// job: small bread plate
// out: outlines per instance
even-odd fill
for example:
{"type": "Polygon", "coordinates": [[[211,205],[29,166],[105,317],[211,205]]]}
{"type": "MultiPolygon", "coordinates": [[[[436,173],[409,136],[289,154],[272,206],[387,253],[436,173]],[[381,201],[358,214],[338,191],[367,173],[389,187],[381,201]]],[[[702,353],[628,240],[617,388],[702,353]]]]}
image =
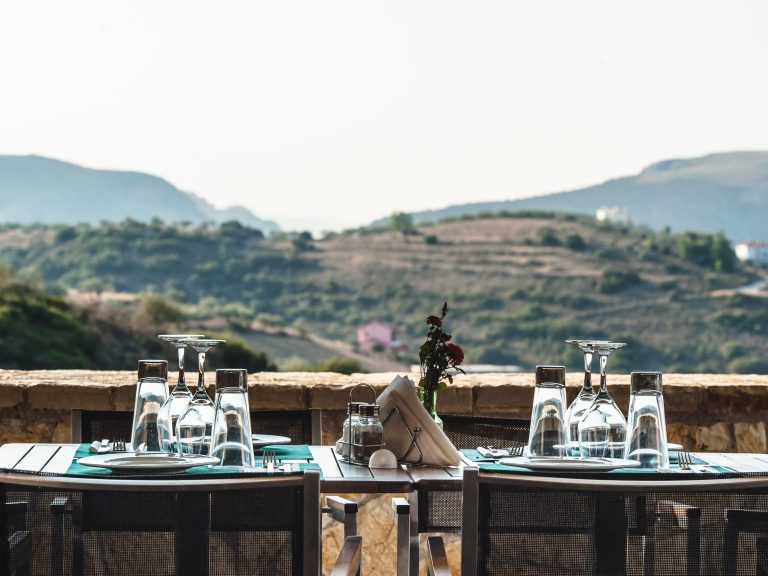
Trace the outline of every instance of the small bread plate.
{"type": "Polygon", "coordinates": [[[499,460],[500,464],[519,467],[539,471],[551,470],[560,471],[588,472],[593,471],[607,471],[624,468],[634,468],[640,465],[639,461],[613,458],[586,458],[532,457],[523,456],[519,457],[503,458],[499,460]]]}
{"type": "Polygon", "coordinates": [[[142,472],[149,471],[158,472],[181,471],[198,466],[205,466],[219,463],[219,459],[210,456],[189,454],[182,456],[178,455],[154,453],[112,453],[89,456],[81,458],[77,461],[80,465],[95,467],[107,468],[114,471],[127,472],[142,472]]]}
{"type": "Polygon", "coordinates": [[[262,434],[253,434],[252,436],[253,448],[259,448],[271,445],[278,445],[291,444],[291,439],[285,436],[281,436],[262,434]]]}

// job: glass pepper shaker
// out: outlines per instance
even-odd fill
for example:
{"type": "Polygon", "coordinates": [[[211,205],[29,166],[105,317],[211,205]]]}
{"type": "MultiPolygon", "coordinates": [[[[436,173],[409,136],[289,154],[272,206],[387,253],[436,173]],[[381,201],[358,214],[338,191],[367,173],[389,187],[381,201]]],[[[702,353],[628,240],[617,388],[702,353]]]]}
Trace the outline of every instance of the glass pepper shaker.
{"type": "Polygon", "coordinates": [[[342,445],[342,449],[341,453],[348,461],[351,460],[352,432],[354,425],[359,418],[359,406],[366,404],[363,402],[349,402],[348,407],[349,413],[342,426],[342,435],[341,439],[342,445]]]}
{"type": "Polygon", "coordinates": [[[383,426],[379,418],[379,406],[375,404],[364,404],[359,406],[359,418],[353,423],[352,428],[353,443],[352,446],[352,461],[357,464],[362,464],[367,465],[372,454],[384,445],[383,440],[383,426]]]}

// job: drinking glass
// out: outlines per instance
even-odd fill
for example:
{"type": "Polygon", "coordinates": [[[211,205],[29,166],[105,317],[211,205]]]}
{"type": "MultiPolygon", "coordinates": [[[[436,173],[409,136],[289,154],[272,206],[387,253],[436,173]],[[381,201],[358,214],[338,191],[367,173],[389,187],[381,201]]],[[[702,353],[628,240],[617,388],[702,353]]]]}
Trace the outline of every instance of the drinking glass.
{"type": "Polygon", "coordinates": [[[581,457],[606,457],[619,458],[623,457],[627,426],[626,419],[607,391],[606,368],[608,358],[614,350],[626,347],[626,343],[604,342],[593,342],[588,347],[598,355],[600,363],[600,389],[588,410],[584,414],[578,425],[579,445],[581,457]]]}
{"type": "Polygon", "coordinates": [[[665,417],[662,390],[662,375],[658,372],[634,372],[631,374],[629,420],[625,451],[625,458],[639,461],[642,467],[658,469],[664,469],[669,467],[669,460],[667,447],[665,417]]]}
{"type": "Polygon", "coordinates": [[[536,381],[528,445],[528,456],[563,456],[567,436],[564,423],[565,397],[565,368],[561,366],[536,366],[536,381]]]}
{"type": "Polygon", "coordinates": [[[214,404],[206,391],[204,381],[205,359],[206,353],[213,347],[226,341],[222,340],[201,339],[189,339],[184,342],[198,353],[198,383],[197,388],[184,413],[178,418],[176,426],[177,446],[179,453],[198,453],[207,454],[214,418],[214,404]]]}
{"type": "Polygon", "coordinates": [[[184,354],[186,347],[186,340],[204,338],[204,335],[196,334],[165,334],[157,336],[159,339],[172,345],[176,348],[178,359],[178,382],[159,412],[157,421],[161,450],[165,452],[173,452],[175,440],[174,432],[178,418],[186,409],[193,396],[185,382],[184,363],[184,354]]]}
{"type": "Polygon", "coordinates": [[[591,367],[594,354],[590,346],[594,344],[605,343],[605,341],[590,340],[566,340],[565,342],[576,346],[582,351],[584,358],[584,379],[582,387],[574,400],[568,408],[565,421],[568,438],[567,443],[570,455],[577,455],[579,452],[579,448],[578,425],[585,412],[591,405],[595,398],[596,393],[592,384],[592,376],[591,367]]]}
{"type": "Polygon", "coordinates": [[[252,467],[254,463],[253,442],[251,434],[250,416],[247,386],[247,371],[243,369],[218,369],[216,373],[216,392],[215,415],[211,443],[211,455],[219,459],[221,465],[252,467]]]}
{"type": "Polygon", "coordinates": [[[136,452],[143,451],[155,452],[160,451],[160,445],[157,422],[159,411],[168,398],[167,369],[167,362],[163,360],[140,360],[138,364],[138,378],[133,417],[131,444],[132,450],[136,452]]]}

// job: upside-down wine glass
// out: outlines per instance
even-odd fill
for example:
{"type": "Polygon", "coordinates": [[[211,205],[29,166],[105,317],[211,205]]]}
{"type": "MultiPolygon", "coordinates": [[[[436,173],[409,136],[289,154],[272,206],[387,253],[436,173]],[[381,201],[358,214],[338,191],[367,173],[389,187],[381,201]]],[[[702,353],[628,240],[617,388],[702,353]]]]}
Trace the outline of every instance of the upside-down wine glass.
{"type": "Polygon", "coordinates": [[[591,369],[594,353],[590,346],[594,344],[605,343],[606,341],[570,339],[564,342],[574,345],[582,351],[584,358],[584,381],[581,389],[574,400],[567,409],[565,423],[568,436],[567,442],[569,455],[577,456],[579,452],[579,446],[578,425],[585,412],[589,409],[595,399],[596,393],[592,383],[592,373],[591,369]]]}
{"type": "Polygon", "coordinates": [[[607,391],[606,368],[608,356],[615,350],[626,347],[627,343],[605,342],[594,342],[589,346],[593,353],[598,354],[600,365],[600,388],[592,404],[579,422],[578,427],[580,453],[582,457],[606,457],[619,458],[623,457],[627,427],[627,423],[623,414],[607,391]]]}
{"type": "Polygon", "coordinates": [[[206,336],[199,334],[164,334],[158,335],[159,339],[172,345],[176,348],[178,359],[178,380],[176,385],[158,414],[158,430],[160,438],[160,449],[165,452],[173,452],[175,448],[175,433],[176,423],[180,415],[184,413],[193,396],[185,382],[184,361],[184,355],[187,340],[204,338],[206,336]]]}
{"type": "Polygon", "coordinates": [[[204,379],[205,361],[206,353],[213,347],[226,341],[224,340],[200,339],[189,339],[184,342],[198,353],[198,383],[196,391],[186,410],[178,419],[176,429],[178,452],[182,454],[207,454],[209,446],[215,412],[214,404],[206,391],[204,379]]]}

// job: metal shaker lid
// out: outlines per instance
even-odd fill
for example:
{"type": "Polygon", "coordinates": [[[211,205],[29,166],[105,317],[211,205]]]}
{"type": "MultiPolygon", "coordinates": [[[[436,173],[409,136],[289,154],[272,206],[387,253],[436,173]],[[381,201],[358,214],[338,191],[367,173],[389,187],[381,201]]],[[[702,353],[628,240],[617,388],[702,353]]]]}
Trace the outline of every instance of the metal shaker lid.
{"type": "Polygon", "coordinates": [[[662,372],[632,372],[631,377],[630,392],[633,394],[643,392],[656,392],[660,394],[662,393],[662,372]]]}
{"type": "Polygon", "coordinates": [[[151,377],[167,380],[168,372],[168,364],[166,360],[146,359],[138,361],[138,380],[151,377]]]}
{"type": "Polygon", "coordinates": [[[216,389],[219,390],[223,388],[239,388],[242,390],[247,391],[247,369],[216,369],[216,389]]]}
{"type": "Polygon", "coordinates": [[[540,365],[536,366],[535,377],[535,382],[537,386],[544,383],[551,383],[565,385],[565,366],[552,366],[540,365]]]}
{"type": "Polygon", "coordinates": [[[379,406],[375,404],[363,404],[359,406],[359,413],[361,417],[371,417],[379,415],[379,406]]]}

